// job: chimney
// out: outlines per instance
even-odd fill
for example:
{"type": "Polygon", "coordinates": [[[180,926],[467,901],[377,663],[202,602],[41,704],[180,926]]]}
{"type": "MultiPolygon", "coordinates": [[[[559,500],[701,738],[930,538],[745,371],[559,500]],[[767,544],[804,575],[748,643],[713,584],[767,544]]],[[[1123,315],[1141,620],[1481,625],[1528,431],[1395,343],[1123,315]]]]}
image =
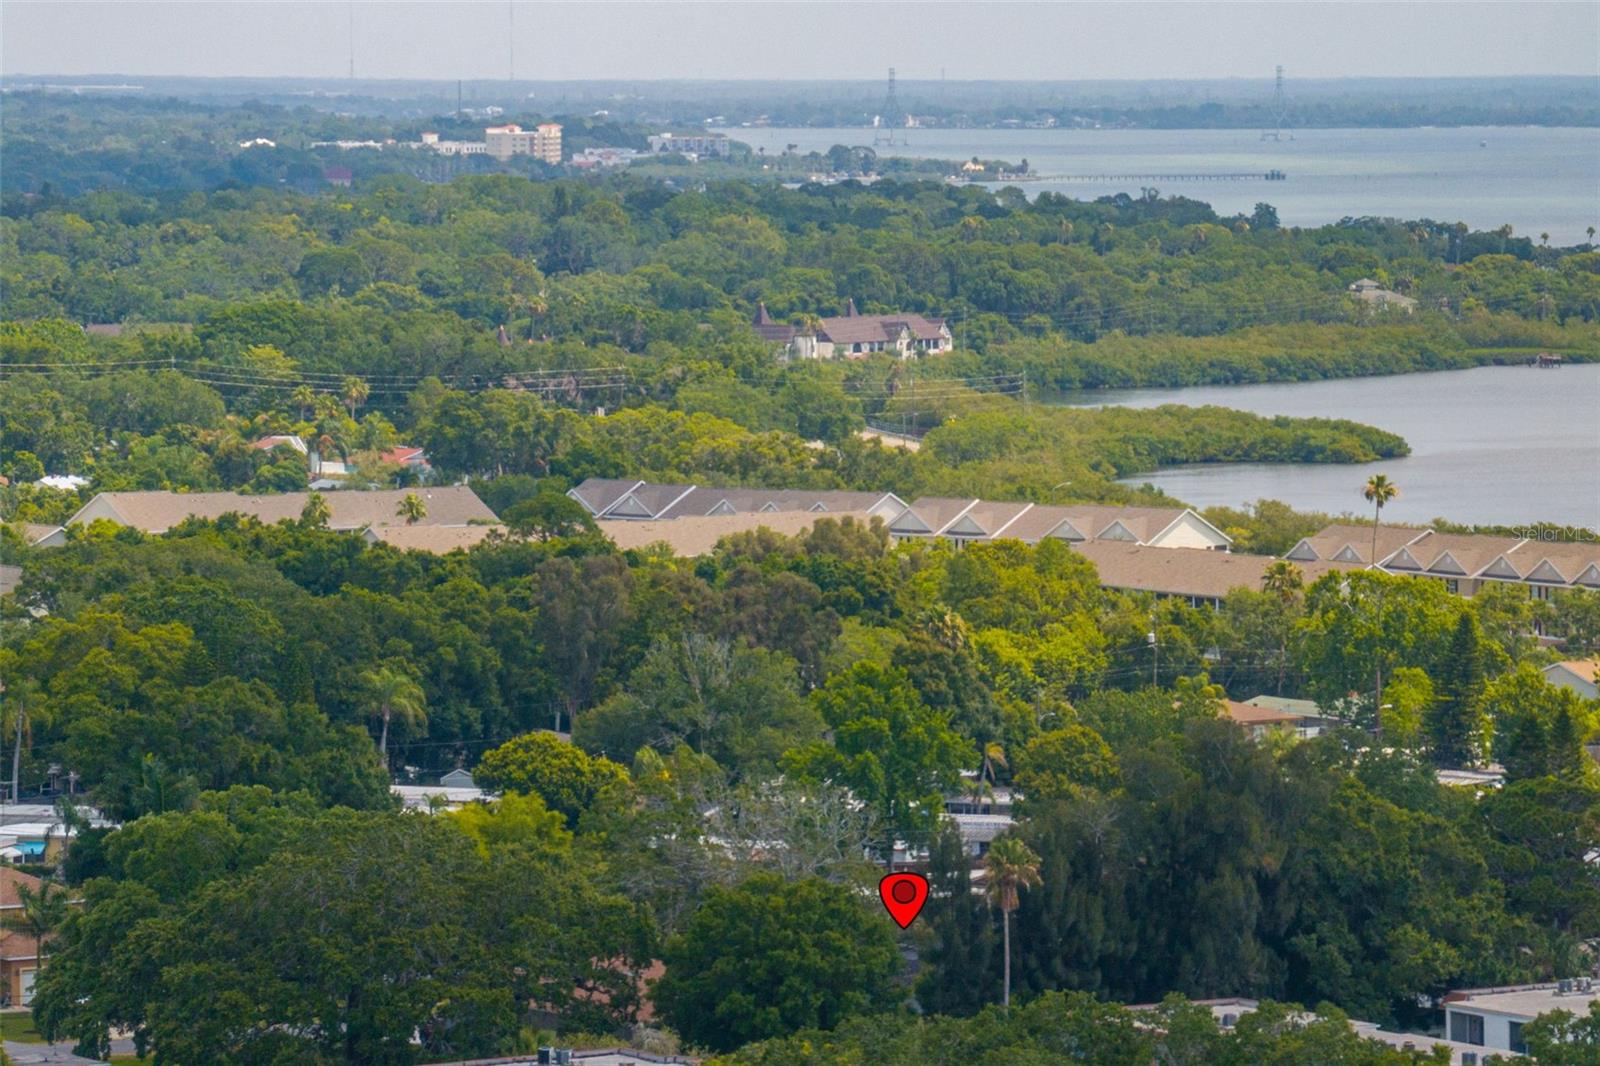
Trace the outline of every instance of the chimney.
{"type": "Polygon", "coordinates": [[[760,301],[754,321],[754,325],[761,326],[771,325],[772,321],[765,306],[764,301],[760,301]]]}
{"type": "Polygon", "coordinates": [[[844,317],[857,317],[859,313],[852,297],[847,302],[847,304],[844,317]]]}

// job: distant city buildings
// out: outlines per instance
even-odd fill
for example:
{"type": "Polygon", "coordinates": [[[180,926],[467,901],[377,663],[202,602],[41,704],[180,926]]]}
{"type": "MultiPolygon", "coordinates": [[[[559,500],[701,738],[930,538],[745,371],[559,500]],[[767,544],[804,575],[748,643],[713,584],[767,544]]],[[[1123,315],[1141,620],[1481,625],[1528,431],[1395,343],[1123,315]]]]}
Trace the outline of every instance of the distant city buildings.
{"type": "Polygon", "coordinates": [[[680,154],[697,158],[704,156],[727,158],[731,153],[731,140],[723,133],[705,133],[683,134],[663,133],[647,137],[651,154],[680,154]]]}
{"type": "Polygon", "coordinates": [[[486,152],[490,157],[504,161],[516,156],[528,156],[552,165],[559,165],[562,160],[562,126],[554,123],[542,123],[531,130],[525,130],[515,124],[488,127],[485,131],[486,152]]]}
{"type": "Polygon", "coordinates": [[[424,131],[421,135],[420,146],[443,155],[475,155],[488,153],[486,142],[446,140],[442,140],[436,131],[424,131]]]}
{"type": "Polygon", "coordinates": [[[642,156],[636,149],[609,147],[591,147],[573,155],[570,161],[571,165],[580,168],[615,168],[628,166],[642,156]]]}

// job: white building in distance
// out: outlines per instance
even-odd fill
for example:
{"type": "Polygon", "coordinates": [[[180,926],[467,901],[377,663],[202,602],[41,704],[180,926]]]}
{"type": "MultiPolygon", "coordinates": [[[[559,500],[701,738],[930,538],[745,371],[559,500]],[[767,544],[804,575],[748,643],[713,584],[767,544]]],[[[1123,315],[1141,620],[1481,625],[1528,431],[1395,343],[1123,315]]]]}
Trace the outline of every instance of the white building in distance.
{"type": "Polygon", "coordinates": [[[515,124],[488,127],[485,131],[486,151],[489,156],[504,161],[516,156],[529,156],[552,165],[559,165],[562,160],[562,126],[555,123],[541,123],[532,130],[525,130],[515,124]]]}

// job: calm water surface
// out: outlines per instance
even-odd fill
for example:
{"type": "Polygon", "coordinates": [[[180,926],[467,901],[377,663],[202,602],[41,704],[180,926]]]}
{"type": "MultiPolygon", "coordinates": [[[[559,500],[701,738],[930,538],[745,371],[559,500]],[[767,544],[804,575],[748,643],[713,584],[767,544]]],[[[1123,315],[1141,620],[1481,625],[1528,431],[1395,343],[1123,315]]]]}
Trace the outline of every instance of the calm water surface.
{"type": "Polygon", "coordinates": [[[1410,457],[1361,465],[1287,464],[1216,464],[1169,469],[1129,480],[1153,484],[1196,506],[1238,505],[1264,498],[1284,500],[1297,508],[1335,513],[1367,511],[1360,489],[1372,473],[1382,472],[1401,487],[1401,496],[1384,508],[1384,518],[1415,523],[1442,516],[1456,521],[1513,525],[1550,522],[1600,529],[1600,363],[1545,370],[1516,366],[1304,383],[1174,389],[1108,390],[1069,398],[1067,402],[1152,407],[1164,404],[1219,405],[1266,415],[1349,418],[1400,434],[1412,445],[1410,457]]]}
{"type": "MultiPolygon", "coordinates": [[[[1085,200],[1120,192],[1137,195],[1142,184],[1209,202],[1221,214],[1249,213],[1260,200],[1274,204],[1284,225],[1317,226],[1348,217],[1378,216],[1466,223],[1474,229],[1492,229],[1509,222],[1521,236],[1549,232],[1554,243],[1567,245],[1584,242],[1586,226],[1600,226],[1600,128],[1489,127],[1404,129],[1321,129],[1293,131],[1293,140],[1263,142],[1257,130],[903,130],[910,144],[875,148],[882,155],[951,159],[980,158],[1027,162],[1038,175],[1079,175],[1285,171],[1285,182],[1156,182],[1133,179],[1108,183],[1041,181],[1022,184],[1030,196],[1047,189],[1085,200]]],[[[871,145],[869,129],[725,129],[734,138],[777,155],[792,143],[803,153],[837,145],[871,145]]]]}

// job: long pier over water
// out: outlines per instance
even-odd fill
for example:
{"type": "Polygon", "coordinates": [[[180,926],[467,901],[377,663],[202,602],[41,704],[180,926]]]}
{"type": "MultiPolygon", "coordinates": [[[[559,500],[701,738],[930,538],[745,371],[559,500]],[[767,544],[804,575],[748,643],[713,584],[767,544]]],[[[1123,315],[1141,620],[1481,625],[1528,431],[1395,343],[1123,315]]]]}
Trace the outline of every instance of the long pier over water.
{"type": "Polygon", "coordinates": [[[1148,182],[1274,181],[1288,180],[1284,171],[1271,170],[1266,172],[1157,173],[1079,174],[1005,174],[998,179],[980,178],[975,180],[982,183],[997,180],[1012,182],[1023,181],[1032,182],[1043,181],[1097,183],[1116,183],[1133,181],[1148,182]]]}

